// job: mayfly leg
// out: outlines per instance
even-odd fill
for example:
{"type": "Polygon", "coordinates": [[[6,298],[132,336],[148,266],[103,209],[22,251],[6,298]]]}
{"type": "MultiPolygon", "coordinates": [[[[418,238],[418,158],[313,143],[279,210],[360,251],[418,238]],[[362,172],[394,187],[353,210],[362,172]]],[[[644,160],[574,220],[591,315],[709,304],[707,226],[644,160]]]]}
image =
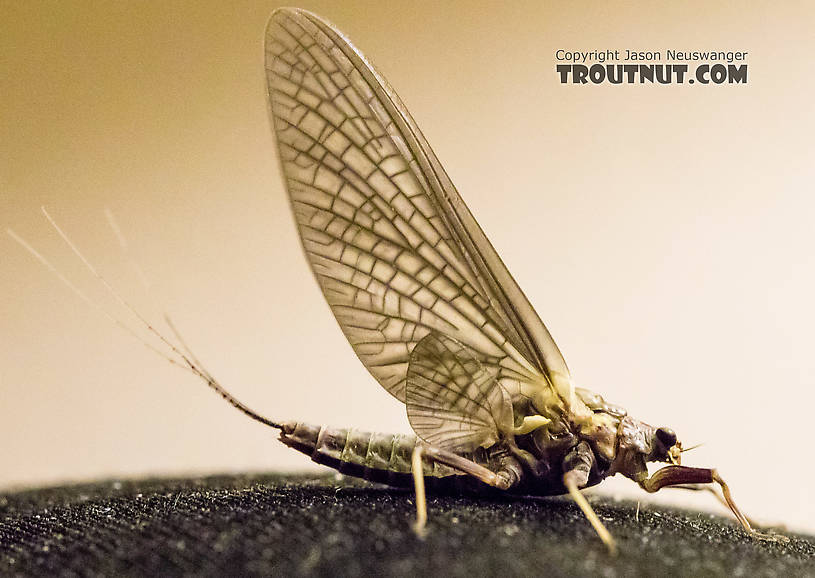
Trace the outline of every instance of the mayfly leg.
{"type": "Polygon", "coordinates": [[[499,470],[497,473],[473,461],[449,451],[418,441],[413,451],[411,467],[414,482],[416,505],[416,520],[414,524],[414,530],[420,538],[424,536],[427,520],[427,513],[424,471],[423,465],[425,460],[438,462],[462,473],[475,478],[488,485],[501,490],[506,490],[512,487],[519,479],[517,473],[508,468],[499,470]]]}
{"type": "Polygon", "coordinates": [[[570,496],[583,513],[607,548],[612,556],[617,555],[617,549],[616,542],[610,533],[601,521],[583,494],[581,493],[573,471],[564,475],[564,484],[570,496]]]}
{"type": "Polygon", "coordinates": [[[684,487],[715,483],[720,486],[724,502],[747,533],[756,538],[777,541],[784,541],[789,540],[785,536],[760,532],[753,528],[748,518],[743,514],[734,501],[728,485],[715,469],[690,467],[677,465],[671,465],[656,471],[652,476],[641,481],[640,486],[648,492],[653,493],[664,487],[684,487]]]}
{"type": "MultiPolygon", "coordinates": [[[[716,488],[709,485],[699,484],[682,484],[680,485],[676,485],[666,486],[669,488],[706,492],[710,493],[721,505],[730,510],[730,505],[722,494],[716,491],[716,488]]],[[[747,520],[751,527],[759,526],[755,521],[745,514],[744,515],[745,519],[747,520]]]]}
{"type": "Polygon", "coordinates": [[[427,512],[426,497],[423,468],[423,462],[424,448],[423,443],[417,443],[412,455],[412,466],[411,468],[414,482],[416,506],[416,520],[413,527],[415,532],[420,538],[424,537],[427,520],[427,512]]]}
{"type": "Polygon", "coordinates": [[[563,483],[569,494],[588,520],[612,556],[616,556],[617,552],[616,542],[599,518],[585,497],[579,490],[587,485],[590,473],[595,461],[594,453],[589,445],[584,441],[578,444],[564,459],[564,468],[563,483]]]}
{"type": "MultiPolygon", "coordinates": [[[[506,490],[512,487],[519,480],[518,473],[509,468],[499,470],[497,473],[464,457],[419,441],[412,454],[412,470],[416,499],[416,521],[413,528],[419,537],[423,537],[427,521],[427,512],[423,465],[425,459],[436,461],[473,477],[497,489],[506,490]]],[[[580,491],[587,484],[589,474],[594,464],[594,455],[589,445],[582,441],[564,460],[564,470],[563,483],[572,498],[596,531],[612,556],[617,554],[616,542],[580,491]]]]}

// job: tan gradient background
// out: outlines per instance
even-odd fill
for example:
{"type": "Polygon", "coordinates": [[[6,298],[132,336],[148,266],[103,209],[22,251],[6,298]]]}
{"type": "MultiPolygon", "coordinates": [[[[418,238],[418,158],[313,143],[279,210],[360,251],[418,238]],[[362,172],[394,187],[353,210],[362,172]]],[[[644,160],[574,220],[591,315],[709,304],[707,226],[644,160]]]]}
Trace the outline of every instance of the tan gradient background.
{"type": "MultiPolygon", "coordinates": [[[[468,203],[558,341],[577,380],[653,424],[673,426],[686,443],[706,442],[687,462],[721,469],[745,511],[759,519],[815,532],[813,445],[815,288],[813,169],[815,124],[811,3],[612,2],[608,3],[314,2],[303,4],[334,22],[370,56],[403,97],[468,203]],[[560,86],[555,75],[555,49],[748,49],[749,86],[560,86]]],[[[166,308],[210,370],[241,399],[270,416],[381,430],[408,431],[404,409],[370,378],[338,330],[302,256],[277,166],[266,110],[261,37],[274,2],[55,2],[0,3],[0,223],[24,235],[105,308],[124,314],[64,248],[38,212],[44,203],[116,287],[154,320],[166,308]],[[148,293],[105,222],[105,206],[115,214],[152,286],[148,293]]],[[[5,234],[0,241],[0,488],[121,476],[309,468],[309,460],[275,442],[275,433],[245,418],[192,378],[158,358],[68,292],[5,234]]],[[[667,491],[650,498],[624,479],[608,481],[604,490],[717,510],[711,496],[667,491]]]]}

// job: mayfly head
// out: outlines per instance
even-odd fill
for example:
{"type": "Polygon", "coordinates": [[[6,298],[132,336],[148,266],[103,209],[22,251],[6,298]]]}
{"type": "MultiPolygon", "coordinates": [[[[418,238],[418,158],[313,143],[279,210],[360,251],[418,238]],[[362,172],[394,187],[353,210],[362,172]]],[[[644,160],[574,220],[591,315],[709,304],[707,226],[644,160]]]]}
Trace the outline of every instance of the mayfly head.
{"type": "Polygon", "coordinates": [[[672,429],[665,427],[660,427],[655,430],[652,442],[654,456],[650,461],[663,461],[675,465],[681,465],[682,443],[678,441],[676,435],[672,429]]]}
{"type": "Polygon", "coordinates": [[[645,451],[643,451],[643,456],[646,462],[661,462],[668,463],[672,465],[681,465],[681,460],[682,444],[678,441],[675,433],[671,428],[665,427],[660,427],[656,428],[640,422],[638,425],[643,435],[645,443],[645,451]]]}

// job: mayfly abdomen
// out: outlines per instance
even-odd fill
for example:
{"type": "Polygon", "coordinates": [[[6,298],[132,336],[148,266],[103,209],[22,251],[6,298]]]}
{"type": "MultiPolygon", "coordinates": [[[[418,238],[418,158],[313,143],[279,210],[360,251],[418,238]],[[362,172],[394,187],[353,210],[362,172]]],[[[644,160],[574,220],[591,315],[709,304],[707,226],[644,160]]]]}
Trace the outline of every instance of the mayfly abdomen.
{"type": "MultiPolygon", "coordinates": [[[[409,487],[413,484],[411,460],[418,438],[414,435],[373,433],[360,431],[349,428],[335,428],[302,423],[284,423],[280,438],[283,443],[311,457],[314,462],[333,468],[344,474],[394,486],[402,486],[409,487]]],[[[424,463],[424,476],[431,478],[445,478],[451,476],[459,476],[459,472],[437,462],[424,463]]]]}

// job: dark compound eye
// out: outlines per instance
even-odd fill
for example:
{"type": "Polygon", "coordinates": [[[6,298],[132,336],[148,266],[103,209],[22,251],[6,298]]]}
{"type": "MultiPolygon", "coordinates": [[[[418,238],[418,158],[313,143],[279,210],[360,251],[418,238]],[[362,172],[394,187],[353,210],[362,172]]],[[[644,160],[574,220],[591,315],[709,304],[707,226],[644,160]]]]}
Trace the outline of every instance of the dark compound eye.
{"type": "Polygon", "coordinates": [[[656,430],[656,437],[661,442],[666,449],[669,449],[675,445],[677,440],[676,435],[672,429],[663,427],[661,427],[656,430]]]}

